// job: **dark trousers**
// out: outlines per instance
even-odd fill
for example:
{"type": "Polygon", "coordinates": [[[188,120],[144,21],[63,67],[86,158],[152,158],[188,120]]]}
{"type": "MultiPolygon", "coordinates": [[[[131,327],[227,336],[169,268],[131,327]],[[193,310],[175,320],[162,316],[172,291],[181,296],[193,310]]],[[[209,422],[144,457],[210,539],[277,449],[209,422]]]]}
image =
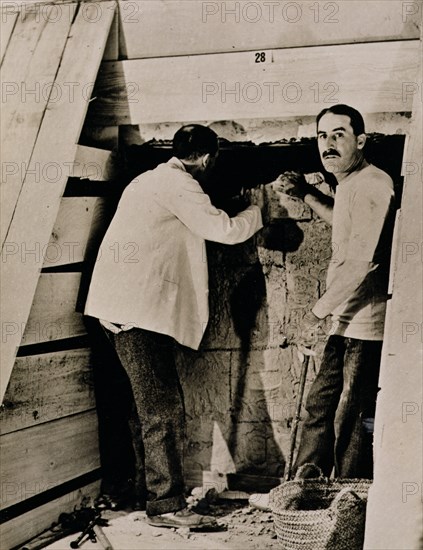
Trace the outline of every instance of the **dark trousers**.
{"type": "Polygon", "coordinates": [[[350,478],[373,478],[373,422],[375,411],[382,343],[381,341],[366,341],[338,336],[330,336],[325,348],[320,369],[310,389],[305,408],[308,414],[305,420],[294,470],[306,463],[313,463],[320,467],[325,476],[330,476],[335,465],[335,477],[350,478]],[[335,415],[337,428],[335,432],[335,415]]]}
{"type": "Polygon", "coordinates": [[[135,487],[139,497],[147,495],[147,515],[154,515],[177,511],[185,507],[183,471],[183,455],[185,420],[183,394],[176,368],[174,356],[174,342],[172,337],[136,328],[116,334],[106,331],[128,376],[132,390],[133,401],[130,427],[135,457],[135,487]]]}

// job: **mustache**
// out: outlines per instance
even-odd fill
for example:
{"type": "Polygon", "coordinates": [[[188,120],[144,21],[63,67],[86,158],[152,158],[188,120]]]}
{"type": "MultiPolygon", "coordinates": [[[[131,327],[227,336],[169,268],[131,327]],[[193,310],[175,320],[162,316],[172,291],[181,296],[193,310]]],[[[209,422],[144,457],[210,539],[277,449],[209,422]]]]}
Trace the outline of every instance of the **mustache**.
{"type": "Polygon", "coordinates": [[[325,151],[324,151],[322,155],[323,158],[325,158],[330,155],[335,156],[341,157],[340,156],[339,152],[333,149],[329,149],[325,151]]]}

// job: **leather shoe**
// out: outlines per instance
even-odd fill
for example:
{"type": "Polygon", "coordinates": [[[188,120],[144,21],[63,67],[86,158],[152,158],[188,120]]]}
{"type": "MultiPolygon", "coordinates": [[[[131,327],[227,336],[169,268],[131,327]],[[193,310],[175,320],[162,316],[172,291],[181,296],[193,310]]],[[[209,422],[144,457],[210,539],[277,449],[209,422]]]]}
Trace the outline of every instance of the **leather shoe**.
{"type": "Polygon", "coordinates": [[[151,516],[147,516],[147,520],[150,525],[158,527],[169,527],[197,529],[200,528],[216,527],[217,523],[214,517],[198,514],[187,508],[174,512],[151,516]]]}

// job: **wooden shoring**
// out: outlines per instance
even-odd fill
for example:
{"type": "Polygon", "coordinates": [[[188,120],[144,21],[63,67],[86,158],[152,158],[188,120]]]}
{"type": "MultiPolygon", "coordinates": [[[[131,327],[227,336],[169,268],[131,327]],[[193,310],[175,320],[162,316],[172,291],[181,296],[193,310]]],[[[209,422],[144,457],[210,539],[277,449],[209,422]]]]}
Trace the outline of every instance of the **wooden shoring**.
{"type": "MultiPolygon", "coordinates": [[[[71,29],[54,83],[62,93],[60,99],[54,101],[50,98],[38,135],[6,239],[9,247],[23,247],[27,250],[43,249],[49,242],[67,180],[66,167],[75,160],[78,138],[84,121],[89,99],[88,90],[92,90],[107,40],[115,9],[115,2],[87,3],[84,10],[79,10],[71,29]],[[35,181],[40,174],[40,182],[35,181]],[[74,94],[69,95],[70,88],[74,94]]],[[[2,323],[16,323],[18,327],[27,322],[40,273],[40,265],[35,254],[22,263],[20,254],[9,254],[5,244],[3,251],[1,270],[1,281],[2,323]]],[[[0,397],[2,400],[9,380],[17,350],[22,338],[19,331],[3,341],[0,389],[0,397]]]]}

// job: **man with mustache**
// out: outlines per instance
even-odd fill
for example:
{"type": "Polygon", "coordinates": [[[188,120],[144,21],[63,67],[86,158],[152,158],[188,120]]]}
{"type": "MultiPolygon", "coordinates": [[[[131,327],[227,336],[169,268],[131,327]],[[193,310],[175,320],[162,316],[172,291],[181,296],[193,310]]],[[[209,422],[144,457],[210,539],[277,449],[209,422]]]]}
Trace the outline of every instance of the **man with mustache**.
{"type": "Polygon", "coordinates": [[[314,463],[329,477],[335,466],[335,476],[345,478],[373,478],[373,428],[386,306],[391,243],[395,210],[393,184],[392,179],[383,171],[366,161],[364,153],[366,138],[363,118],[359,112],[350,106],[339,104],[324,110],[317,116],[317,139],[321,160],[326,171],[335,175],[337,185],[334,201],[306,183],[303,175],[290,173],[280,176],[273,186],[276,190],[302,199],[332,227],[332,256],[328,271],[326,291],[304,318],[299,342],[306,345],[327,316],[332,315],[332,327],[327,341],[319,371],[310,390],[306,403],[307,416],[305,420],[294,470],[307,463],[314,463]],[[335,434],[335,415],[337,420],[337,429],[335,434]]]}

